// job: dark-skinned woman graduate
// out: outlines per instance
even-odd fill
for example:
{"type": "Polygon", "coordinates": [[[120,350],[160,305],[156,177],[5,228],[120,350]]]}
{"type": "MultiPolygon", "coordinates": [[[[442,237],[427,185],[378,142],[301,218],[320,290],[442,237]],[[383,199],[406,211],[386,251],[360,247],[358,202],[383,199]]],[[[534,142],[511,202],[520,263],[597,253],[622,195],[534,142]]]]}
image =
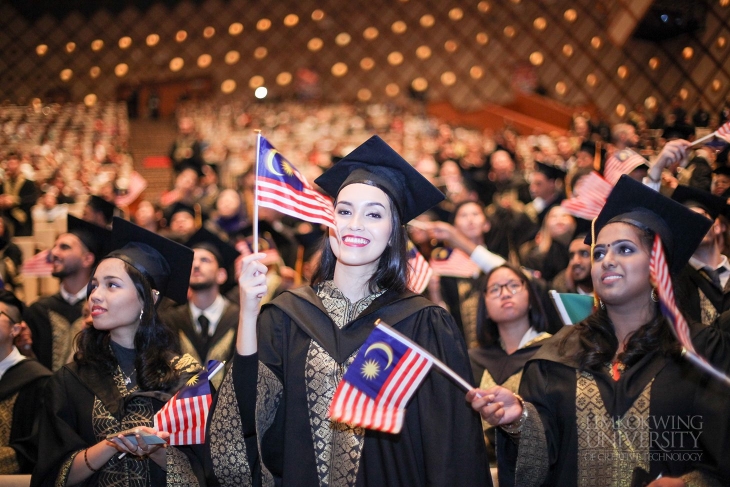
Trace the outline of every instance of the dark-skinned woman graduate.
{"type": "MultiPolygon", "coordinates": [[[[518,395],[498,386],[483,391],[471,391],[467,397],[488,423],[501,427],[497,433],[500,486],[622,486],[647,485],[655,487],[730,485],[730,436],[728,432],[730,393],[727,384],[698,369],[683,356],[682,348],[667,317],[662,314],[658,296],[666,296],[667,283],[649,270],[655,235],[659,235],[670,273],[675,274],[684,266],[711,225],[711,221],[623,175],[594,223],[592,279],[600,304],[595,312],[578,325],[565,327],[542,346],[525,367],[518,395]]],[[[724,334],[715,328],[689,325],[695,350],[721,371],[726,373],[730,363],[730,348],[724,334]]]]}
{"type": "Polygon", "coordinates": [[[310,286],[285,292],[260,310],[259,301],[266,291],[266,267],[259,262],[263,254],[254,254],[244,258],[240,280],[241,309],[236,356],[219,392],[215,409],[211,414],[208,443],[215,482],[221,485],[352,486],[475,486],[492,485],[479,415],[469,407],[458,387],[440,374],[431,372],[408,403],[401,433],[391,434],[359,428],[329,420],[328,411],[337,386],[379,318],[439,358],[463,378],[473,380],[464,340],[453,319],[444,309],[406,289],[408,271],[404,224],[443,199],[443,195],[376,135],[349,154],[314,182],[334,198],[335,228],[322,242],[323,256],[310,286]]]}

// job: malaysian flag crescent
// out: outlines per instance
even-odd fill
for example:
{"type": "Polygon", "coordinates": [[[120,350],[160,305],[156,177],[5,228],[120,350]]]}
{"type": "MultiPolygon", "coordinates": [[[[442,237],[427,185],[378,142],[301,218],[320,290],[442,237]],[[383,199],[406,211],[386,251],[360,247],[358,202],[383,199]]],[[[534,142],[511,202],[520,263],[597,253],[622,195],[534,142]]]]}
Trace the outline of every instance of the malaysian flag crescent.
{"type": "Polygon", "coordinates": [[[334,212],[332,202],[323,195],[314,190],[301,173],[271,145],[269,141],[259,134],[259,151],[257,155],[257,175],[256,180],[257,204],[264,207],[270,208],[300,219],[314,223],[324,224],[334,229],[334,212]]]}

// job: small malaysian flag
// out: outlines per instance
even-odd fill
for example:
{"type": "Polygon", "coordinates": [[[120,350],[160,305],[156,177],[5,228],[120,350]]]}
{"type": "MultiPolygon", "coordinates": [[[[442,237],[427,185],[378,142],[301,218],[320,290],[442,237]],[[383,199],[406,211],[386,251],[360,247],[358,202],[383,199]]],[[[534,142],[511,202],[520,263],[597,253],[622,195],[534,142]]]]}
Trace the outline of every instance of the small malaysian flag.
{"type": "Polygon", "coordinates": [[[53,267],[51,260],[51,255],[50,250],[45,250],[40,252],[24,262],[21,268],[22,275],[30,277],[48,277],[52,275],[53,267]]]}
{"type": "Polygon", "coordinates": [[[684,317],[679,310],[676,303],[669,269],[660,236],[656,233],[653,245],[650,261],[650,274],[657,291],[661,311],[672,325],[672,331],[683,348],[682,353],[685,358],[699,368],[729,386],[730,386],[730,379],[727,375],[710,364],[705,358],[698,354],[691,340],[689,327],[684,317]]]}
{"type": "Polygon", "coordinates": [[[630,149],[623,149],[612,154],[607,161],[604,170],[604,177],[610,184],[615,185],[623,174],[628,174],[642,164],[648,164],[647,160],[637,153],[630,149]]]}
{"type": "Polygon", "coordinates": [[[205,442],[205,429],[210,405],[212,401],[210,379],[223,368],[223,363],[211,359],[208,363],[208,369],[192,377],[183,388],[178,391],[154,416],[154,427],[159,431],[164,431],[170,433],[169,444],[174,445],[186,445],[201,444],[205,442]]]}
{"type": "Polygon", "coordinates": [[[433,274],[433,272],[427,261],[410,240],[407,241],[407,251],[409,270],[408,289],[415,293],[420,294],[426,289],[433,274]]]}
{"type": "Polygon", "coordinates": [[[434,362],[434,358],[426,351],[381,322],[376,327],[361,347],[358,354],[345,373],[333,397],[329,412],[330,418],[336,421],[371,429],[392,433],[399,433],[403,425],[405,406],[426,376],[434,362]]]}
{"type": "Polygon", "coordinates": [[[439,247],[432,251],[430,263],[432,269],[435,275],[439,276],[450,277],[473,278],[478,276],[481,270],[474,261],[472,261],[468,255],[459,249],[453,249],[445,247],[439,247]]]}
{"type": "Polygon", "coordinates": [[[610,183],[605,180],[598,172],[594,171],[579,179],[573,191],[573,196],[561,202],[561,205],[566,211],[574,216],[588,220],[591,220],[598,216],[606,201],[613,187],[610,183]]]}
{"type": "Polygon", "coordinates": [[[324,224],[334,229],[334,211],[332,202],[313,188],[299,171],[270,144],[268,140],[259,134],[259,150],[257,154],[256,203],[261,206],[273,209],[297,218],[314,223],[324,224]]]}
{"type": "Polygon", "coordinates": [[[727,142],[730,142],[730,122],[727,122],[724,124],[716,130],[715,135],[723,139],[727,142]]]}

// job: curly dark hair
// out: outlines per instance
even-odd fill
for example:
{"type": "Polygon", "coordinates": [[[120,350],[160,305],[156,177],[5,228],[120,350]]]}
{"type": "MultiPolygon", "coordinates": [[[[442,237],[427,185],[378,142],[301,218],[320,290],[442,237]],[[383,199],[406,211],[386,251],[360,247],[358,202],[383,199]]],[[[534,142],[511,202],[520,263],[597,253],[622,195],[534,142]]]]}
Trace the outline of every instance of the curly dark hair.
{"type": "MultiPolygon", "coordinates": [[[[379,289],[391,290],[401,293],[407,290],[408,275],[412,271],[409,265],[406,252],[407,234],[406,229],[402,224],[399,212],[395,206],[392,198],[384,191],[388,198],[390,204],[392,232],[388,243],[379,260],[377,268],[369,280],[369,289],[372,294],[379,289]]],[[[333,278],[337,259],[330,246],[329,239],[325,236],[319,244],[322,251],[319,264],[312,277],[312,287],[333,278]]],[[[372,185],[381,189],[376,185],[372,185]]]]}
{"type": "MultiPolygon", "coordinates": [[[[124,262],[125,269],[132,281],[143,304],[143,316],[134,338],[136,354],[135,363],[139,389],[143,391],[170,391],[177,383],[179,373],[171,366],[171,360],[175,354],[181,354],[177,335],[159,319],[151,285],[136,268],[124,262]]],[[[117,361],[111,349],[109,332],[88,327],[77,335],[76,340],[77,351],[74,356],[74,361],[81,366],[94,367],[109,374],[114,374],[117,366],[117,361]]],[[[91,283],[87,294],[91,293],[91,283]]]]}
{"type": "Polygon", "coordinates": [[[528,293],[529,310],[528,311],[528,319],[531,327],[538,332],[543,332],[548,330],[548,320],[537,291],[533,282],[519,269],[512,265],[506,263],[491,270],[482,281],[479,290],[480,298],[477,305],[477,340],[479,345],[483,347],[490,346],[499,342],[499,330],[496,322],[489,317],[486,306],[485,296],[488,280],[495,271],[505,268],[511,271],[523,282],[528,293]]]}
{"type": "MultiPolygon", "coordinates": [[[[619,342],[616,336],[614,325],[609,318],[607,311],[600,307],[597,311],[580,323],[575,325],[575,332],[579,334],[580,348],[575,357],[581,370],[599,370],[614,359],[619,347],[619,342]]],[[[665,355],[680,354],[681,348],[670,329],[670,325],[660,311],[656,302],[654,317],[647,323],[643,325],[628,337],[624,351],[617,356],[618,360],[628,366],[635,364],[648,353],[659,349],[665,355]]],[[[634,223],[618,219],[616,222],[628,224],[637,230],[642,245],[649,251],[652,247],[655,234],[651,229],[644,227],[638,227],[634,223]]],[[[564,354],[569,334],[559,343],[559,353],[564,354]]]]}

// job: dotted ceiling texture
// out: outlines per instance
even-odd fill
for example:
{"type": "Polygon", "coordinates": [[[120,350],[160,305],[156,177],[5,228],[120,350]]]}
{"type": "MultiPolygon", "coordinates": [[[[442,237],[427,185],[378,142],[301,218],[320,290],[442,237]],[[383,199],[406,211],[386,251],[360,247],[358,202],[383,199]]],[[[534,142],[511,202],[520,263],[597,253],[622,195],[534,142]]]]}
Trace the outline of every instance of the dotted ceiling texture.
{"type": "Polygon", "coordinates": [[[6,3],[0,4],[0,100],[25,104],[34,98],[46,98],[55,90],[63,90],[73,101],[114,99],[119,85],[205,77],[212,79],[216,92],[250,96],[256,87],[265,86],[271,96],[290,97],[295,91],[298,70],[305,68],[318,75],[321,97],[330,101],[379,101],[408,95],[409,90],[426,91],[429,100],[448,100],[461,109],[473,109],[485,103],[508,103],[517,77],[532,77],[547,95],[570,105],[592,104],[611,117],[619,117],[637,104],[666,106],[673,97],[680,96],[690,108],[701,99],[709,107],[717,107],[730,95],[729,28],[730,0],[707,0],[702,29],[660,43],[630,38],[621,48],[613,45],[606,34],[612,2],[605,0],[504,0],[362,1],[320,0],[255,2],[206,0],[197,3],[155,4],[143,11],[131,6],[114,15],[103,9],[87,16],[74,12],[60,18],[48,15],[29,21],[6,3]]]}

